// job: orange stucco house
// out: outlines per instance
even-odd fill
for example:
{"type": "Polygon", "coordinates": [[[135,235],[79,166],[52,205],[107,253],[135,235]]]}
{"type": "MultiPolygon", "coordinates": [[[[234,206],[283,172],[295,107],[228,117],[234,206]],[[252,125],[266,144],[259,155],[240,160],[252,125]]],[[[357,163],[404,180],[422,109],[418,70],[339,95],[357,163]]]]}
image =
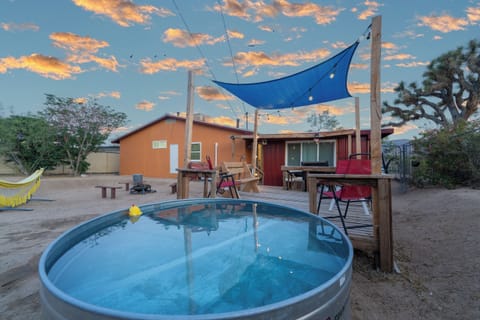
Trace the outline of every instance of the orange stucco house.
{"type": "MultiPolygon", "coordinates": [[[[175,178],[177,173],[175,169],[183,167],[183,163],[185,143],[185,132],[186,118],[168,114],[113,140],[112,143],[120,144],[120,175],[141,174],[148,177],[169,178],[175,178]]],[[[251,146],[244,139],[233,139],[239,135],[251,135],[252,131],[214,124],[194,119],[192,129],[192,144],[191,161],[204,161],[209,155],[214,166],[219,165],[224,161],[239,161],[243,159],[250,163],[251,155],[251,146]]]]}

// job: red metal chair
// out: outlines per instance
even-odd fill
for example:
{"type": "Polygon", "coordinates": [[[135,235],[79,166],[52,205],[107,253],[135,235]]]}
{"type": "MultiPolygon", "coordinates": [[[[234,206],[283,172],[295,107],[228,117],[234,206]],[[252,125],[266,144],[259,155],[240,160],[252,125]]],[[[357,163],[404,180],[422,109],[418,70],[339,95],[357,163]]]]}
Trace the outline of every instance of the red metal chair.
{"type": "MultiPolygon", "coordinates": [[[[338,212],[338,216],[327,216],[326,219],[340,218],[346,235],[348,234],[347,229],[367,227],[371,226],[371,224],[363,224],[346,226],[345,219],[346,218],[350,203],[355,202],[370,202],[372,190],[370,186],[354,185],[343,185],[339,186],[335,185],[329,185],[327,190],[325,190],[326,185],[322,185],[319,191],[320,194],[317,208],[317,214],[319,213],[322,199],[326,198],[334,200],[338,212]],[[344,212],[341,211],[340,202],[345,202],[346,204],[344,212]]],[[[347,160],[340,160],[337,162],[336,171],[337,174],[371,174],[371,161],[368,159],[351,159],[347,160]]]]}

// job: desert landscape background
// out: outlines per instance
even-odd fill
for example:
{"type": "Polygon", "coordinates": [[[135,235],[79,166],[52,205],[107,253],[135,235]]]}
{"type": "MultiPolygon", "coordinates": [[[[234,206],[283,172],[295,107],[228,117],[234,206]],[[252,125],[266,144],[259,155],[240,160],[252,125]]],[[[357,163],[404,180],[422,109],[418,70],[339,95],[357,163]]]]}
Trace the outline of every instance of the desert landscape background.
{"type": "MultiPolygon", "coordinates": [[[[351,297],[352,319],[480,319],[480,191],[466,188],[451,190],[439,188],[410,189],[404,194],[394,181],[393,188],[394,257],[399,273],[383,273],[373,267],[372,258],[355,251],[351,297]]],[[[40,318],[41,310],[39,295],[38,262],[41,255],[48,245],[63,232],[84,221],[115,210],[126,209],[131,205],[176,199],[169,186],[175,180],[144,178],[157,192],[141,195],[117,190],[117,200],[102,199],[96,185],[107,184],[122,186],[117,182],[130,181],[131,177],[108,175],[93,175],[85,177],[43,177],[41,186],[33,198],[53,201],[31,201],[22,207],[33,209],[32,211],[0,211],[0,319],[24,320],[40,318]]],[[[200,182],[191,182],[191,197],[200,197],[204,185],[200,182]]]]}

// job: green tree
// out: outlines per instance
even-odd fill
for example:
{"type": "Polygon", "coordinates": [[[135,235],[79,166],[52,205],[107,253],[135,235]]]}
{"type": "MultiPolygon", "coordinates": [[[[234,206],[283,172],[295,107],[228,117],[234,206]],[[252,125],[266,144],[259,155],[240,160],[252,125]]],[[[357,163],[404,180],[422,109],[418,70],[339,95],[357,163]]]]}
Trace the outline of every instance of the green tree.
{"type": "Polygon", "coordinates": [[[51,127],[44,119],[29,115],[25,116],[13,115],[7,118],[0,118],[0,154],[4,157],[6,161],[14,164],[23,174],[28,175],[40,168],[51,169],[55,167],[62,159],[62,155],[56,143],[56,137],[55,128],[51,127]]]}
{"type": "Polygon", "coordinates": [[[443,128],[426,131],[422,133],[422,138],[413,140],[413,144],[415,151],[415,161],[419,164],[415,171],[413,183],[420,186],[427,184],[442,185],[448,188],[453,188],[458,185],[480,185],[480,122],[459,122],[455,128],[443,128]]]}
{"type": "Polygon", "coordinates": [[[394,101],[394,106],[384,101],[382,112],[391,116],[394,120],[384,125],[401,126],[412,120],[427,120],[434,123],[438,128],[456,127],[460,122],[469,120],[477,111],[480,100],[480,58],[479,54],[480,40],[471,40],[466,47],[459,47],[432,60],[423,76],[423,82],[421,86],[414,82],[407,86],[403,81],[394,89],[398,96],[394,101]]]}
{"type": "Polygon", "coordinates": [[[51,94],[47,94],[45,103],[46,107],[40,114],[50,125],[56,128],[59,142],[65,154],[65,158],[67,162],[73,170],[73,175],[78,175],[84,173],[88,168],[89,164],[86,160],[89,153],[96,151],[101,144],[105,141],[113,130],[125,124],[127,117],[125,113],[117,112],[111,107],[98,104],[95,100],[90,100],[82,101],[71,98],[61,98],[51,94]]]}
{"type": "Polygon", "coordinates": [[[311,131],[317,132],[326,131],[330,131],[334,130],[339,126],[339,122],[334,115],[330,115],[330,114],[329,110],[325,110],[321,113],[318,113],[318,114],[314,112],[310,113],[307,119],[307,121],[310,125],[311,127],[311,131]]]}

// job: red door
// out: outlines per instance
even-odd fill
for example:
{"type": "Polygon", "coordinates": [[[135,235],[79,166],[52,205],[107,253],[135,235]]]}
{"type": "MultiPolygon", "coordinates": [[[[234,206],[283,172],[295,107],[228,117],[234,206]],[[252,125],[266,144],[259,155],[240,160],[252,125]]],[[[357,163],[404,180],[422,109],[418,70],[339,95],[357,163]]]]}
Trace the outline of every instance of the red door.
{"type": "Polygon", "coordinates": [[[264,176],[263,181],[264,185],[275,186],[283,186],[283,175],[280,167],[284,165],[285,157],[285,145],[284,141],[277,142],[270,141],[265,145],[263,145],[263,164],[264,176]]]}

